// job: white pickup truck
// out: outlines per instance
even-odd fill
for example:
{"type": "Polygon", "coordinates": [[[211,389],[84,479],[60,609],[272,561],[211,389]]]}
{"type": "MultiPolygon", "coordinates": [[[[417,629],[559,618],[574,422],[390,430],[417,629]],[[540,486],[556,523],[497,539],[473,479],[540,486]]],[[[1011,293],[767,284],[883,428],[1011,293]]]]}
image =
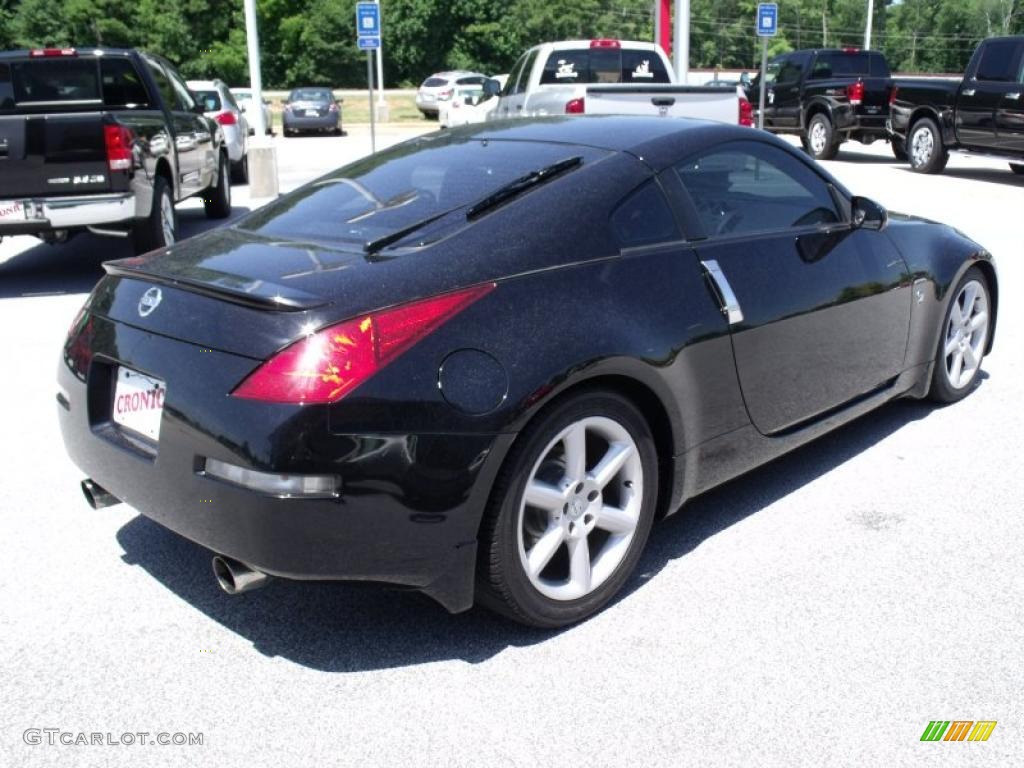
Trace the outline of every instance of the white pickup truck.
{"type": "Polygon", "coordinates": [[[735,124],[753,125],[753,112],[750,104],[738,88],[727,86],[691,86],[675,84],[670,62],[662,49],[654,43],[608,39],[562,41],[537,45],[524,53],[516,63],[500,92],[492,82],[484,83],[485,93],[498,99],[496,107],[488,111],[488,120],[566,114],[638,114],[658,116],[700,118],[735,124]]]}

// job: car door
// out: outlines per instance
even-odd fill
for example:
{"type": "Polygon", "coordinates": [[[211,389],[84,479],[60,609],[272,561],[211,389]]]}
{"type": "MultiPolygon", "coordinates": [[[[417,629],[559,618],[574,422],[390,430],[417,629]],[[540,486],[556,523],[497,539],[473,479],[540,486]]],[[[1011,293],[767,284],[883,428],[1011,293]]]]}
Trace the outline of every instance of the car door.
{"type": "Polygon", "coordinates": [[[1016,73],[1015,81],[1007,85],[997,106],[996,121],[997,147],[1003,151],[1011,151],[1015,153],[1024,153],[1024,41],[1018,41],[1018,47],[1016,73]]]}
{"type": "Polygon", "coordinates": [[[979,51],[977,64],[973,69],[973,76],[961,85],[956,107],[956,133],[960,145],[981,149],[996,148],[1000,143],[997,136],[997,111],[1009,100],[1008,95],[1020,91],[1019,77],[1021,58],[1021,43],[1014,39],[999,39],[986,42],[979,51]]]}
{"type": "Polygon", "coordinates": [[[198,144],[194,135],[194,125],[191,117],[186,115],[178,91],[164,68],[154,58],[144,57],[145,63],[160,92],[173,137],[177,164],[179,199],[195,194],[200,191],[198,144]]]}
{"type": "Polygon", "coordinates": [[[795,53],[784,57],[779,66],[775,79],[770,88],[766,98],[770,105],[766,105],[766,120],[771,119],[771,126],[779,128],[800,128],[801,106],[800,88],[804,74],[810,59],[810,55],[803,53],[795,53]]]}
{"type": "Polygon", "coordinates": [[[530,52],[529,51],[522,55],[512,68],[503,88],[499,95],[499,103],[495,111],[497,118],[502,119],[508,118],[514,116],[514,112],[511,107],[512,101],[516,91],[519,79],[522,73],[525,63],[530,52]]]}
{"type": "Polygon", "coordinates": [[[699,257],[730,321],[736,366],[750,419],[763,434],[778,434],[889,384],[903,370],[911,309],[911,281],[907,266],[885,233],[851,226],[848,200],[796,152],[758,141],[740,139],[698,153],[674,167],[684,190],[682,215],[699,257]]]}
{"type": "Polygon", "coordinates": [[[219,168],[218,148],[215,139],[215,133],[218,129],[217,124],[212,119],[205,116],[184,81],[170,64],[162,62],[177,92],[181,120],[190,127],[196,146],[195,158],[198,177],[198,189],[203,190],[215,182],[219,168]]]}

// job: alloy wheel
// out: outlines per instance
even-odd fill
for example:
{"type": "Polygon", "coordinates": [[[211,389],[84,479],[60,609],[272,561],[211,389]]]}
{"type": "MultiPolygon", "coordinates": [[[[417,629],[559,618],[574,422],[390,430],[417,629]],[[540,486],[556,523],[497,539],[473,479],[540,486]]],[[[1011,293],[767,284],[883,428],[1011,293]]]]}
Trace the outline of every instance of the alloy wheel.
{"type": "Polygon", "coordinates": [[[819,121],[814,123],[811,127],[810,132],[810,142],[813,153],[818,155],[824,152],[827,142],[826,130],[824,124],[819,121]]]}
{"type": "Polygon", "coordinates": [[[930,160],[934,151],[935,139],[930,129],[923,128],[914,133],[912,141],[911,151],[911,155],[914,165],[918,167],[926,165],[930,160]]]}
{"type": "Polygon", "coordinates": [[[989,322],[987,292],[978,280],[969,280],[962,288],[952,305],[946,330],[944,351],[946,376],[949,383],[954,389],[962,389],[971,382],[981,364],[988,333],[989,322]]]}

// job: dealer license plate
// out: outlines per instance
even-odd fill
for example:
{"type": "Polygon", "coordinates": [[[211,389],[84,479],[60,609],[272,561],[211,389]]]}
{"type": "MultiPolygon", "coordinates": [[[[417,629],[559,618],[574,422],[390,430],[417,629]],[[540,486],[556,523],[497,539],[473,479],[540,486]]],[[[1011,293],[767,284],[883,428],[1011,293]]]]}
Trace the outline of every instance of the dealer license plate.
{"type": "Polygon", "coordinates": [[[0,223],[22,222],[25,221],[25,210],[23,204],[19,201],[0,201],[0,223]]]}
{"type": "Polygon", "coordinates": [[[313,109],[309,109],[305,111],[305,115],[308,117],[315,117],[319,115],[318,110],[313,109]]]}
{"type": "Polygon", "coordinates": [[[156,378],[142,374],[126,367],[118,367],[112,414],[115,423],[154,442],[158,441],[166,391],[166,386],[164,382],[156,378]]]}

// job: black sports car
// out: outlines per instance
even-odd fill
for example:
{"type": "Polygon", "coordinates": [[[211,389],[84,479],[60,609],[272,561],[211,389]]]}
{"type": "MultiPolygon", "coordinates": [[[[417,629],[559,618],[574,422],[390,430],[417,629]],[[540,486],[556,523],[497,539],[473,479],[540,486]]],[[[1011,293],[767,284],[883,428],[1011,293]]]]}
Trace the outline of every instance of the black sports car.
{"type": "Polygon", "coordinates": [[[227,592],[244,591],[274,575],[296,579],[351,579],[418,587],[454,613],[480,602],[528,624],[553,627],[583,619],[601,608],[631,575],[655,517],[673,512],[689,499],[897,397],[957,401],[973,389],[993,338],[999,294],[992,259],[982,247],[947,226],[893,214],[849,191],[811,160],[771,135],[739,127],[666,119],[595,117],[492,123],[423,136],[324,176],[226,228],[132,260],[112,261],[71,329],[59,374],[59,416],[67,451],[90,478],[82,486],[94,507],[124,500],[155,521],[215,551],[214,571],[227,592]]]}

